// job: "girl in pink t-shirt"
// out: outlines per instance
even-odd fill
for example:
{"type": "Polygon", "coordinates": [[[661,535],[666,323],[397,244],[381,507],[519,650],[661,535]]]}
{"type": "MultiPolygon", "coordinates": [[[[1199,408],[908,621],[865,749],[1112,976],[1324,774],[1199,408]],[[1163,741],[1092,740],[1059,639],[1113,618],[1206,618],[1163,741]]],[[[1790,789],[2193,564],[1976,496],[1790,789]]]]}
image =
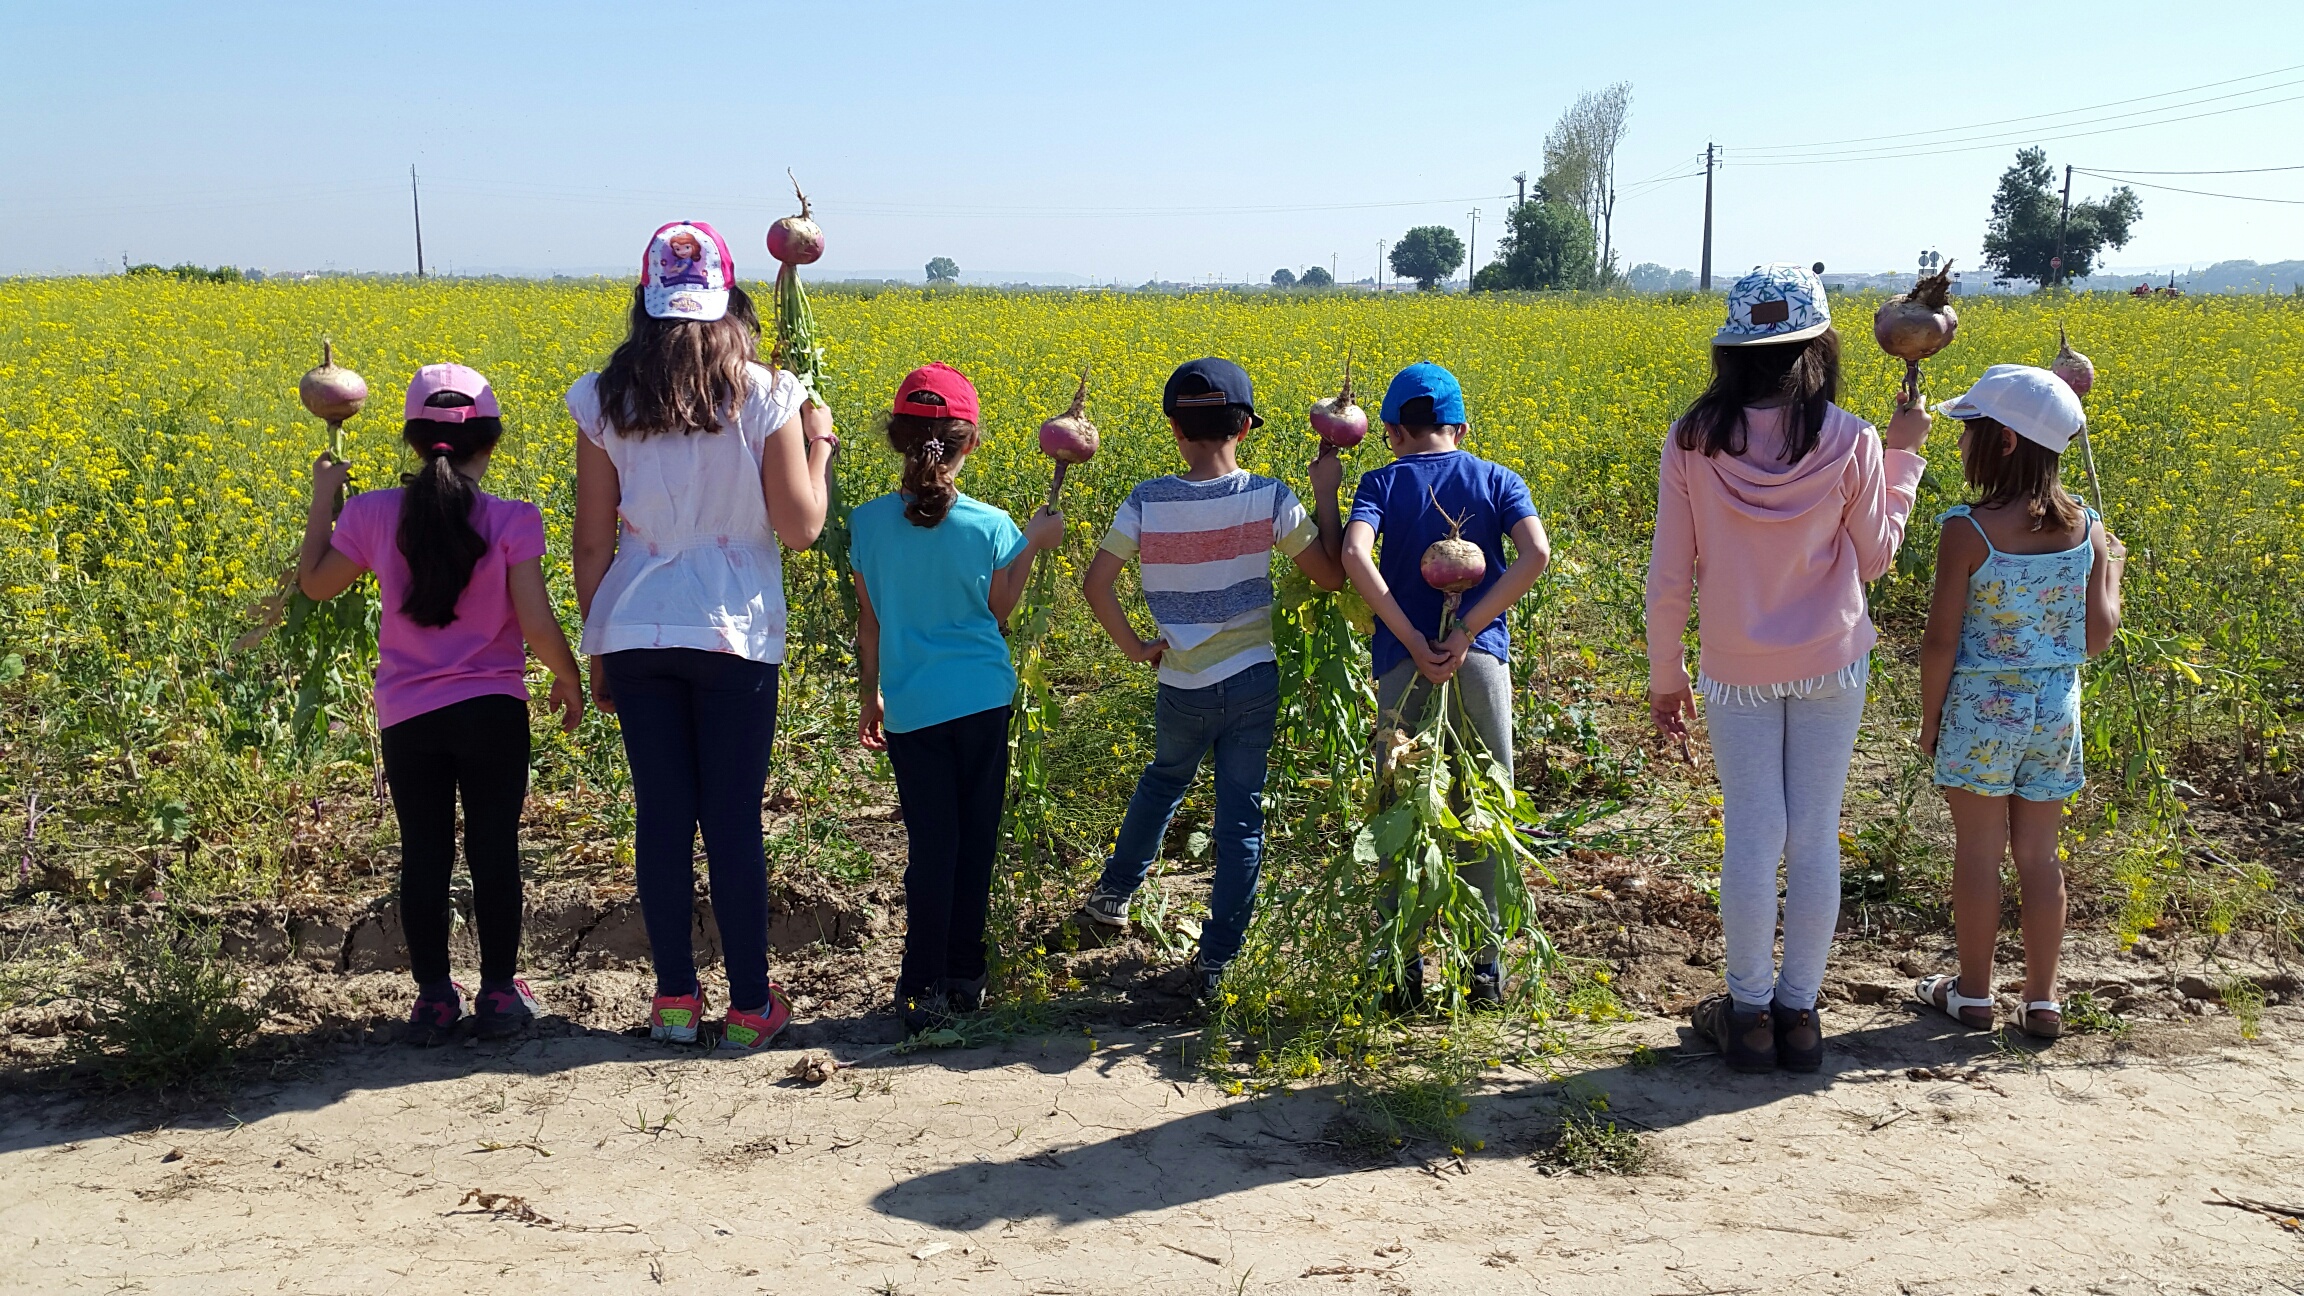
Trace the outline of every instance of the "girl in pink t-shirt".
{"type": "Polygon", "coordinates": [[[554,674],[548,701],[572,732],[585,709],[578,670],[545,588],[540,563],[545,547],[540,511],[532,504],[498,498],[476,488],[503,430],[499,406],[484,377],[463,365],[441,364],[420,368],[407,393],[403,438],[422,463],[394,489],[355,495],[334,511],[350,469],[325,454],[313,466],[313,491],[298,573],[301,591],[317,601],[335,597],[369,570],[377,575],[382,607],[375,698],[384,766],[402,836],[401,917],[418,992],[410,1017],[411,1042],[433,1045],[453,1036],[464,1013],[460,987],[449,978],[449,894],[459,793],[481,961],[481,989],[474,1002],[477,1035],[497,1039],[520,1031],[538,1011],[530,990],[516,972],[523,909],[517,838],[530,752],[523,639],[554,674]]]}

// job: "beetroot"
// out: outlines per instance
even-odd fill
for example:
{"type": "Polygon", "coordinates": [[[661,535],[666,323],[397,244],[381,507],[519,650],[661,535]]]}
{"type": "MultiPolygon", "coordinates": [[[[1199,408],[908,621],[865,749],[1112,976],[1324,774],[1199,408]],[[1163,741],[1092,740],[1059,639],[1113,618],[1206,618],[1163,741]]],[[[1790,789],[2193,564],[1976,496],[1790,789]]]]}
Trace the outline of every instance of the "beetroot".
{"type": "Polygon", "coordinates": [[[331,342],[324,338],[322,363],[302,376],[299,385],[299,398],[310,413],[334,425],[354,416],[361,410],[368,395],[367,385],[357,373],[334,362],[331,342]]]}
{"type": "Polygon", "coordinates": [[[2095,375],[2095,368],[2089,358],[2071,347],[2061,323],[2059,329],[2059,351],[2049,370],[2065,382],[2076,395],[2084,398],[2092,387],[2095,375]]]}
{"type": "Polygon", "coordinates": [[[804,265],[814,263],[823,254],[825,242],[823,231],[812,218],[809,201],[793,177],[795,192],[801,204],[800,214],[782,218],[772,224],[766,237],[767,249],[776,260],[787,265],[804,265]]]}
{"type": "Polygon", "coordinates": [[[1935,274],[1920,278],[1910,292],[1889,299],[1876,311],[1874,325],[1875,339],[1887,354],[1906,361],[1905,395],[1908,400],[1918,395],[1919,362],[1938,353],[1954,339],[1959,319],[1949,303],[1951,260],[1947,260],[1935,274]]]}
{"type": "Polygon", "coordinates": [[[1366,411],[1354,403],[1351,382],[1351,357],[1349,349],[1345,361],[1343,384],[1338,395],[1316,401],[1309,409],[1309,422],[1323,443],[1341,449],[1350,449],[1362,441],[1369,430],[1369,419],[1366,411]]]}
{"type": "Polygon", "coordinates": [[[1086,385],[1089,371],[1083,368],[1070,408],[1063,414],[1047,420],[1040,426],[1038,436],[1040,449],[1057,462],[1049,496],[1049,508],[1054,507],[1069,465],[1088,462],[1098,450],[1099,436],[1096,427],[1085,416],[1086,385]]]}

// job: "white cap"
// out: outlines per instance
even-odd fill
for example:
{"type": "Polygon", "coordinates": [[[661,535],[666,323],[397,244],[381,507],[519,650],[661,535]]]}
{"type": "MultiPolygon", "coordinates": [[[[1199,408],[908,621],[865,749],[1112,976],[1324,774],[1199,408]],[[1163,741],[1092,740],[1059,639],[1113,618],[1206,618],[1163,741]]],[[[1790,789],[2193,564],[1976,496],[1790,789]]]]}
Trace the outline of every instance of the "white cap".
{"type": "Polygon", "coordinates": [[[2048,370],[2030,365],[2000,364],[1989,367],[1967,392],[1937,407],[1938,412],[1961,421],[1988,416],[2025,438],[2061,454],[2086,422],[2081,402],[2068,385],[2048,370]]]}
{"type": "Polygon", "coordinates": [[[1791,342],[1815,337],[1831,327],[1828,298],[1821,280],[1806,266],[1779,264],[1758,267],[1734,283],[1727,296],[1727,318],[1712,342],[1716,346],[1741,346],[1791,342]]]}

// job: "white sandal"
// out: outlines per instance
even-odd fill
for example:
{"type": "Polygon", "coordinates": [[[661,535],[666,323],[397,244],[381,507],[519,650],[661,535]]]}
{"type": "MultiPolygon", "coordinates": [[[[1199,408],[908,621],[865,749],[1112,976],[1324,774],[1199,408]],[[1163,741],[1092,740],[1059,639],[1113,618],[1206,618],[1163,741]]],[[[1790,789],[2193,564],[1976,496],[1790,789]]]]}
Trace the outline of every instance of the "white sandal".
{"type": "Polygon", "coordinates": [[[1915,983],[1914,992],[1916,999],[1925,1006],[1945,1014],[1965,1027],[1974,1030],[1992,1030],[1990,1021],[1982,1025],[1970,1021],[1961,1014],[1968,1009],[1983,1009],[1990,1017],[1995,1001],[1990,997],[1967,997],[1959,992],[1957,975],[1936,974],[1921,978],[1915,983]],[[1944,996],[1939,1002],[1938,991],[1944,996]]]}
{"type": "Polygon", "coordinates": [[[2032,1037],[2049,1040],[2059,1039],[2064,1029],[2061,1003],[2055,1000],[2024,1001],[2019,998],[2012,1024],[2021,1032],[2032,1037]],[[2054,1025],[2042,1024],[2035,1026],[2033,1016],[2041,1013],[2053,1014],[2055,1018],[2054,1025]]]}

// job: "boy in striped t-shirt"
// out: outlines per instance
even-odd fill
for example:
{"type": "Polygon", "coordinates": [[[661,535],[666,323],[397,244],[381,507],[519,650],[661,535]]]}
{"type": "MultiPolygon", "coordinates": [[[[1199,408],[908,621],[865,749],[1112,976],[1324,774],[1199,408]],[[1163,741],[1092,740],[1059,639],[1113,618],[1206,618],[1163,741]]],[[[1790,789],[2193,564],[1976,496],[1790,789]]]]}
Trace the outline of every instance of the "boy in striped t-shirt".
{"type": "Polygon", "coordinates": [[[1131,661],[1157,665],[1156,755],[1139,780],[1112,854],[1083,914],[1098,926],[1126,928],[1131,898],[1156,857],[1170,821],[1205,757],[1214,754],[1216,876],[1194,968],[1200,994],[1211,995],[1240,947],[1253,909],[1263,846],[1261,799],[1280,698],[1271,626],[1271,554],[1276,548],[1323,590],[1343,585],[1338,495],[1343,468],[1334,448],[1325,446],[1308,470],[1317,501],[1310,517],[1285,483],[1240,469],[1237,448],[1247,431],[1261,425],[1246,372],[1229,361],[1209,357],[1180,366],[1167,382],[1162,403],[1187,471],[1141,483],[1122,505],[1085,578],[1085,593],[1100,624],[1131,661]],[[1149,641],[1138,635],[1114,592],[1115,580],[1130,557],[1138,560],[1144,597],[1159,633],[1149,641]]]}

